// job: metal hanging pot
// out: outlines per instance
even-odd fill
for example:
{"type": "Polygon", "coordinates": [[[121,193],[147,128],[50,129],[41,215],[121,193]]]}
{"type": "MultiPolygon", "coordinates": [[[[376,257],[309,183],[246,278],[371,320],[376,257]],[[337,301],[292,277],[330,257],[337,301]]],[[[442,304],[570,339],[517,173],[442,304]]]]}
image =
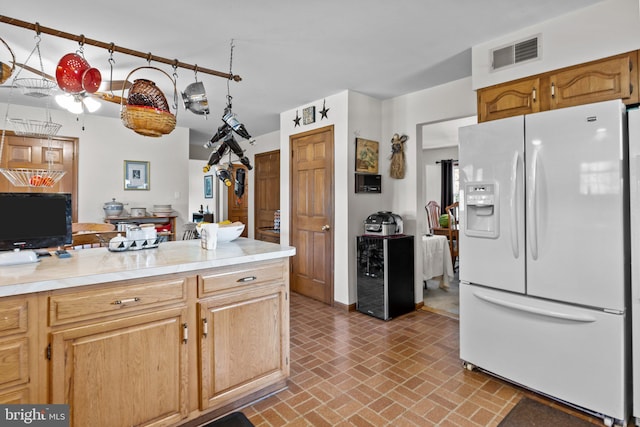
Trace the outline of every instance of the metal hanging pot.
{"type": "Polygon", "coordinates": [[[209,114],[209,107],[204,86],[202,82],[196,81],[196,82],[189,84],[183,92],[181,92],[185,109],[199,115],[205,115],[209,114]]]}

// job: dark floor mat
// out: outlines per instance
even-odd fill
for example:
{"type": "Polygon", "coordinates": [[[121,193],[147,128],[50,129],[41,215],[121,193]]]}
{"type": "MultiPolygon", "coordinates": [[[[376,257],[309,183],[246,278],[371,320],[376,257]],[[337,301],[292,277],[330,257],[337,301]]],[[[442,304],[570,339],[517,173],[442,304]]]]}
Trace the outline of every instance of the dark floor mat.
{"type": "Polygon", "coordinates": [[[252,427],[254,426],[242,412],[234,412],[203,426],[204,427],[252,427]]]}
{"type": "Polygon", "coordinates": [[[546,427],[551,426],[574,427],[593,427],[592,423],[537,401],[524,397],[516,405],[499,424],[498,427],[524,427],[535,426],[546,427]]]}

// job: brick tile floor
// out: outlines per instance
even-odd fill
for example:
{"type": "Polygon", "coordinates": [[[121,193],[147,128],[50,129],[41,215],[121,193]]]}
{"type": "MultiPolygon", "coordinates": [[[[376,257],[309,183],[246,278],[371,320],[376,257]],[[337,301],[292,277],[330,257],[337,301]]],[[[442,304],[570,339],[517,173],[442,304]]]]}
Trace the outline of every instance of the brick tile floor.
{"type": "Polygon", "coordinates": [[[558,407],[600,426],[602,421],[567,408],[480,372],[470,372],[462,368],[458,355],[458,322],[455,318],[421,310],[385,322],[358,312],[345,312],[296,294],[291,293],[291,377],[287,389],[242,410],[256,427],[307,426],[496,426],[524,395],[558,407]]]}

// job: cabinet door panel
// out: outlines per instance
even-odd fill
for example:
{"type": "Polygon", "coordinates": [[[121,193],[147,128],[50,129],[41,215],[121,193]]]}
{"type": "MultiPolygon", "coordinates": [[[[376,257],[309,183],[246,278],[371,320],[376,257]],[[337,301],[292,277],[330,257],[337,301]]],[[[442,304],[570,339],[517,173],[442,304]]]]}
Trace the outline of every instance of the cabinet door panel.
{"type": "Polygon", "coordinates": [[[201,334],[202,394],[201,409],[222,405],[259,388],[261,384],[268,385],[279,379],[285,379],[288,375],[288,304],[284,285],[265,285],[260,288],[252,291],[208,299],[200,305],[200,317],[208,332],[201,334]]]}
{"type": "Polygon", "coordinates": [[[52,363],[51,367],[52,393],[52,402],[70,404],[72,426],[100,426],[157,425],[177,422],[186,415],[186,347],[183,343],[183,325],[186,321],[186,309],[172,309],[144,315],[60,331],[52,333],[52,363]]]}
{"type": "Polygon", "coordinates": [[[626,54],[571,68],[549,75],[551,95],[550,108],[554,109],[615,99],[621,99],[626,103],[638,102],[638,88],[633,85],[637,79],[636,60],[637,52],[626,54]]]}
{"type": "Polygon", "coordinates": [[[534,113],[540,111],[540,102],[538,97],[540,86],[540,78],[534,78],[522,81],[509,83],[478,90],[478,121],[481,122],[519,115],[534,113]]]}

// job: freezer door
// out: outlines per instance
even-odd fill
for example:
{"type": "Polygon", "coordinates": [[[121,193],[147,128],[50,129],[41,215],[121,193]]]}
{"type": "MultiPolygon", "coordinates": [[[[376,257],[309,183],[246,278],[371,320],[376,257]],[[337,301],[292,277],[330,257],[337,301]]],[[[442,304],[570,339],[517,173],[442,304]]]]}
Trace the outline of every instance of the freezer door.
{"type": "Polygon", "coordinates": [[[582,407],[618,419],[626,419],[628,412],[627,376],[629,372],[626,359],[625,314],[615,314],[546,301],[530,297],[462,284],[460,291],[460,356],[464,361],[529,388],[582,407]]]}
{"type": "Polygon", "coordinates": [[[460,280],[500,289],[523,293],[525,289],[524,199],[524,118],[520,116],[459,128],[460,211],[459,254],[460,259],[459,272],[460,280]]]}
{"type": "Polygon", "coordinates": [[[527,294],[554,300],[621,311],[625,309],[625,231],[624,164],[626,160],[623,127],[625,110],[623,104],[618,100],[563,109],[526,116],[525,120],[527,180],[527,294]]]}
{"type": "Polygon", "coordinates": [[[631,255],[632,311],[632,327],[633,335],[632,339],[633,377],[633,416],[640,419],[640,110],[635,109],[628,111],[629,144],[630,192],[630,205],[631,219],[630,223],[631,235],[631,255]]]}

